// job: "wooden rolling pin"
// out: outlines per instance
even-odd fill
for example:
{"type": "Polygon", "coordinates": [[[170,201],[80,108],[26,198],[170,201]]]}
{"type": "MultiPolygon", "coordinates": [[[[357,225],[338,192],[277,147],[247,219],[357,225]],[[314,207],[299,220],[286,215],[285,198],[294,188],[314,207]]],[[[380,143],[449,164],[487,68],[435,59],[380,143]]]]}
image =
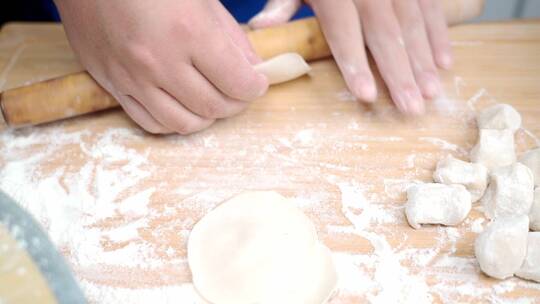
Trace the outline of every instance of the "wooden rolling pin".
{"type": "MultiPolygon", "coordinates": [[[[58,120],[94,112],[119,106],[115,99],[95,82],[87,72],[81,72],[13,89],[7,90],[0,94],[0,108],[4,118],[0,114],[0,130],[6,127],[19,127],[27,125],[34,125],[58,120]]],[[[285,52],[295,52],[300,54],[308,61],[329,57],[331,53],[322,33],[319,25],[315,18],[307,18],[280,26],[247,32],[247,34],[257,53],[261,58],[266,59],[285,52]]],[[[443,0],[447,22],[451,25],[460,23],[479,15],[483,8],[483,0],[443,0]]]]}

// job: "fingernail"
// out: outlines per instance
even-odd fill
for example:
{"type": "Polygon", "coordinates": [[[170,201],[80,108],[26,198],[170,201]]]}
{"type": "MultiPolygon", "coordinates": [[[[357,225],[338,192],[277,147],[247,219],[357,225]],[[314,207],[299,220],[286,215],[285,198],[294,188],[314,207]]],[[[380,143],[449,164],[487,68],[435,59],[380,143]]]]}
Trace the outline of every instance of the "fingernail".
{"type": "Polygon", "coordinates": [[[442,68],[447,69],[451,68],[453,61],[452,57],[450,54],[446,53],[442,53],[439,57],[439,64],[440,64],[442,68]]]}
{"type": "Polygon", "coordinates": [[[377,90],[375,84],[371,81],[361,81],[357,83],[356,97],[357,97],[363,101],[371,103],[375,102],[377,98],[377,90]]]}
{"type": "Polygon", "coordinates": [[[424,102],[422,97],[418,90],[408,89],[400,93],[396,101],[398,107],[404,114],[411,115],[419,115],[423,114],[425,110],[424,106],[424,102]]]}
{"type": "Polygon", "coordinates": [[[262,12],[261,12],[252,17],[248,22],[248,25],[253,28],[257,28],[260,22],[263,21],[264,21],[265,15],[264,11],[262,12]]]}
{"type": "Polygon", "coordinates": [[[441,85],[439,79],[434,75],[430,73],[426,75],[425,74],[422,86],[423,92],[424,97],[431,99],[437,97],[441,92],[441,85]]]}

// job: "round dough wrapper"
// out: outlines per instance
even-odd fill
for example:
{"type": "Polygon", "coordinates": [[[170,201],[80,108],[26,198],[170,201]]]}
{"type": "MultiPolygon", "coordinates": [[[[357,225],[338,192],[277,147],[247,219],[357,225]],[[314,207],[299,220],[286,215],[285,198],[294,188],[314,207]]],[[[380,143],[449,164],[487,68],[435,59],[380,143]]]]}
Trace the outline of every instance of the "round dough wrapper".
{"type": "Polygon", "coordinates": [[[324,303],[332,293],[337,282],[337,276],[329,251],[318,242],[315,228],[309,219],[288,200],[276,193],[260,191],[241,194],[229,200],[217,207],[197,223],[191,233],[188,244],[188,262],[192,272],[194,285],[200,294],[209,301],[216,304],[269,303],[324,303]]]}

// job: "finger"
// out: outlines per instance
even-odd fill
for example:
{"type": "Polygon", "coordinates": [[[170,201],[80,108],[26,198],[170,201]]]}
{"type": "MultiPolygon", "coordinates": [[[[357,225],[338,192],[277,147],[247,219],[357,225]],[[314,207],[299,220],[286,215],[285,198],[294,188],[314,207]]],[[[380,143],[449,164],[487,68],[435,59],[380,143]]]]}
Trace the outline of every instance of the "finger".
{"type": "Polygon", "coordinates": [[[268,80],[264,75],[255,71],[254,68],[242,53],[241,49],[220,29],[214,28],[208,33],[206,39],[201,39],[201,41],[211,41],[212,45],[202,44],[198,46],[199,51],[192,57],[192,61],[197,70],[225,95],[231,98],[246,101],[251,101],[263,95],[268,89],[268,80]]]}
{"type": "Polygon", "coordinates": [[[431,99],[439,95],[441,87],[436,67],[433,58],[426,31],[422,13],[418,4],[416,1],[410,1],[394,0],[394,8],[400,24],[404,41],[407,51],[409,59],[416,81],[420,88],[424,97],[431,99]]]}
{"type": "Polygon", "coordinates": [[[136,100],[130,96],[126,95],[122,95],[120,96],[116,96],[116,98],[124,110],[128,115],[134,121],[145,130],[150,133],[157,134],[163,134],[172,133],[172,131],[167,128],[153,118],[149,112],[136,100]]]}
{"type": "Polygon", "coordinates": [[[354,5],[351,1],[337,1],[332,3],[324,0],[312,0],[311,5],[315,12],[321,25],[325,37],[331,49],[332,53],[349,88],[355,97],[367,102],[375,102],[377,95],[377,91],[374,79],[368,63],[361,27],[360,21],[354,5]]]}
{"type": "Polygon", "coordinates": [[[192,112],[202,117],[213,119],[229,117],[242,111],[248,106],[247,102],[232,99],[224,95],[205,78],[192,66],[185,66],[169,74],[174,75],[176,77],[164,78],[161,80],[166,91],[170,93],[176,100],[181,100],[183,105],[192,112]],[[182,86],[177,85],[182,83],[182,86]]]}
{"type": "Polygon", "coordinates": [[[298,10],[302,4],[300,0],[269,0],[266,4],[262,11],[253,17],[248,23],[250,27],[255,29],[278,25],[286,22],[290,20],[298,10]]]}
{"type": "Polygon", "coordinates": [[[142,91],[141,92],[141,103],[145,108],[157,121],[170,130],[180,134],[185,135],[199,131],[206,128],[212,124],[214,120],[200,117],[186,109],[182,104],[162,89],[155,87],[149,87],[142,91]]]}
{"type": "Polygon", "coordinates": [[[446,23],[445,16],[440,1],[434,0],[419,0],[420,7],[424,17],[427,32],[433,53],[435,61],[439,67],[446,69],[450,69],[453,63],[453,58],[450,43],[447,24],[446,23]]]}
{"type": "Polygon", "coordinates": [[[387,0],[371,1],[356,1],[365,35],[367,44],[379,69],[380,73],[390,92],[392,99],[401,112],[406,114],[413,115],[424,113],[424,102],[415,80],[401,34],[401,30],[394,12],[391,1],[387,0]]]}
{"type": "Polygon", "coordinates": [[[252,65],[262,62],[262,60],[255,52],[245,33],[234,18],[218,0],[211,0],[210,3],[212,9],[217,19],[221,26],[223,26],[224,30],[238,47],[241,49],[248,60],[252,65]]]}

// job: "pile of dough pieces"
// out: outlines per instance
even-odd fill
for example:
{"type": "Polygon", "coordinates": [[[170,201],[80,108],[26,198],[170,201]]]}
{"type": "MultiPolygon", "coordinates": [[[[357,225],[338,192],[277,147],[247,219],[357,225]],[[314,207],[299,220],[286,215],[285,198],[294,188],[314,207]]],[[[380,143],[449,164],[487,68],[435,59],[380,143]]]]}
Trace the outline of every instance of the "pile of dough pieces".
{"type": "Polygon", "coordinates": [[[257,191],[240,194],[218,206],[199,221],[194,227],[189,237],[187,253],[194,285],[199,294],[208,301],[215,304],[273,304],[277,303],[290,304],[318,304],[325,303],[331,295],[337,283],[337,274],[329,249],[318,241],[315,227],[308,217],[295,207],[295,203],[275,192],[267,191],[257,191]]]}
{"type": "Polygon", "coordinates": [[[506,104],[496,104],[481,111],[476,117],[479,130],[479,140],[470,153],[470,163],[449,156],[439,161],[433,176],[435,183],[418,184],[409,188],[407,192],[406,216],[410,225],[417,230],[423,224],[440,224],[450,226],[459,225],[469,214],[472,204],[478,201],[482,204],[485,216],[492,221],[489,225],[475,240],[475,255],[483,272],[494,278],[503,279],[516,275],[522,278],[540,282],[540,147],[526,152],[517,160],[514,142],[514,134],[521,126],[521,116],[514,108],[506,104]]]}

